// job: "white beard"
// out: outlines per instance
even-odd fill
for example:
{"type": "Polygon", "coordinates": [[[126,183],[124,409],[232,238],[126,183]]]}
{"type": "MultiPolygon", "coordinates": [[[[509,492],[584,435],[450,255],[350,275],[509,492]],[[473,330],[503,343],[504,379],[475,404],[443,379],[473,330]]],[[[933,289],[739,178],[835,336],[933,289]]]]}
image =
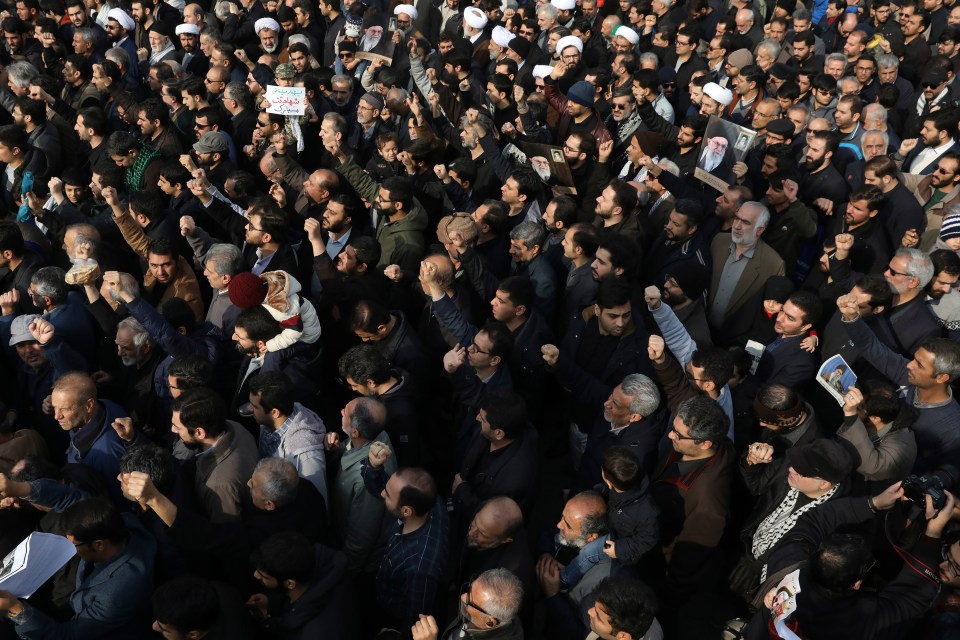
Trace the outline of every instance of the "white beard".
{"type": "Polygon", "coordinates": [[[359,45],[359,49],[362,51],[368,52],[375,48],[379,42],[382,36],[374,38],[364,35],[361,39],[359,45]]]}
{"type": "Polygon", "coordinates": [[[271,54],[277,50],[279,42],[278,39],[274,44],[269,47],[261,42],[261,46],[266,53],[271,54]]]}
{"type": "Polygon", "coordinates": [[[704,150],[701,158],[704,170],[709,172],[719,166],[723,159],[723,154],[717,154],[708,148],[704,150]]]}

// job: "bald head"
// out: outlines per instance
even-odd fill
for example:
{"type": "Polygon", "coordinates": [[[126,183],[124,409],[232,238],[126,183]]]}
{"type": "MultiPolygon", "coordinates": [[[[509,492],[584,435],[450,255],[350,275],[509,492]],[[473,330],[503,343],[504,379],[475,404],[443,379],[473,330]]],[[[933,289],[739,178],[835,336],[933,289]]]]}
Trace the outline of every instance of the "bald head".
{"type": "Polygon", "coordinates": [[[61,393],[70,397],[79,402],[84,402],[89,400],[96,399],[96,384],[88,374],[80,372],[74,372],[63,375],[58,379],[53,388],[53,393],[61,393]]]}
{"type": "Polygon", "coordinates": [[[367,441],[375,439],[383,430],[387,417],[385,405],[379,400],[366,397],[352,399],[343,409],[343,428],[352,438],[367,441]]]}
{"type": "Polygon", "coordinates": [[[603,498],[597,493],[591,491],[578,494],[569,500],[566,506],[581,518],[586,517],[600,517],[606,514],[607,510],[607,505],[603,498]]]}
{"type": "Polygon", "coordinates": [[[90,224],[84,223],[79,223],[68,226],[64,235],[63,248],[71,260],[81,258],[88,258],[95,259],[97,256],[97,247],[101,238],[100,234],[96,227],[90,224]]]}
{"type": "Polygon", "coordinates": [[[512,499],[504,496],[491,499],[484,503],[473,519],[468,530],[466,541],[468,547],[476,549],[492,549],[513,541],[523,525],[523,516],[519,505],[512,499]]]}

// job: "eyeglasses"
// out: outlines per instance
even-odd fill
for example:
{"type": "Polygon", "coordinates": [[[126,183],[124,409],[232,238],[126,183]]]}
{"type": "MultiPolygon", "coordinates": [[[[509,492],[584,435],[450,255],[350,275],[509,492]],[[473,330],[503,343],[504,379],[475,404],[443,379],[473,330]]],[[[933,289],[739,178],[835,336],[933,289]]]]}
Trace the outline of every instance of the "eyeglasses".
{"type": "Polygon", "coordinates": [[[480,348],[474,340],[468,347],[468,351],[474,351],[474,352],[486,355],[490,355],[490,351],[485,351],[480,348]]]}
{"type": "Polygon", "coordinates": [[[264,230],[265,229],[255,227],[252,223],[252,222],[248,221],[245,226],[248,229],[255,231],[263,232],[264,230]]]}
{"type": "Polygon", "coordinates": [[[465,603],[464,603],[468,608],[472,608],[482,614],[487,616],[492,619],[494,628],[495,627],[500,625],[500,620],[472,601],[470,593],[472,582],[466,582],[461,589],[461,594],[466,596],[465,603]]]}
{"type": "Polygon", "coordinates": [[[887,270],[891,275],[895,276],[899,276],[909,278],[915,278],[907,273],[903,272],[899,272],[893,269],[892,267],[888,266],[887,270]]]}
{"type": "Polygon", "coordinates": [[[383,197],[381,194],[378,194],[375,199],[376,202],[383,203],[387,203],[394,202],[394,201],[388,198],[383,197]]]}
{"type": "Polygon", "coordinates": [[[209,78],[205,78],[204,82],[207,84],[222,83],[223,83],[223,81],[215,80],[209,78]]]}
{"type": "Polygon", "coordinates": [[[671,428],[670,432],[675,438],[677,440],[684,441],[682,440],[698,441],[699,439],[687,436],[682,436],[675,428],[671,428]]]}

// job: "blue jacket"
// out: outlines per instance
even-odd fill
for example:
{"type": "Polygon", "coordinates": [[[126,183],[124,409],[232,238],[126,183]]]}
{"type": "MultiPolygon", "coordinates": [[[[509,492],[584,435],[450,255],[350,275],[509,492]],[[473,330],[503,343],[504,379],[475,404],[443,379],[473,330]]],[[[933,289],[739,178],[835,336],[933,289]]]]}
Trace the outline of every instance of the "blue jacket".
{"type": "Polygon", "coordinates": [[[125,409],[119,405],[108,400],[96,400],[98,407],[93,420],[98,422],[99,434],[87,452],[83,455],[76,446],[75,440],[80,429],[75,429],[70,432],[70,441],[66,453],[67,463],[81,463],[99,471],[109,483],[116,478],[120,471],[119,462],[127,447],[111,426],[114,420],[128,415],[125,409]]]}
{"type": "Polygon", "coordinates": [[[149,303],[141,298],[137,298],[126,304],[128,311],[147,331],[153,339],[168,355],[157,367],[154,373],[154,388],[165,410],[169,413],[169,406],[172,399],[167,383],[169,368],[174,358],[184,355],[195,355],[206,358],[212,363],[217,361],[220,345],[220,332],[213,324],[206,322],[197,329],[188,335],[181,334],[149,303]]]}
{"type": "MultiPolygon", "coordinates": [[[[77,572],[76,587],[69,600],[74,614],[68,621],[59,622],[24,602],[24,612],[16,619],[16,633],[25,640],[80,640],[94,638],[105,640],[143,637],[143,631],[148,623],[149,604],[154,582],[153,576],[156,547],[156,542],[131,513],[123,513],[123,519],[128,531],[123,549],[107,562],[97,565],[81,560],[77,572]]],[[[58,513],[86,497],[84,493],[49,480],[43,479],[31,483],[30,501],[53,507],[58,513]]]]}

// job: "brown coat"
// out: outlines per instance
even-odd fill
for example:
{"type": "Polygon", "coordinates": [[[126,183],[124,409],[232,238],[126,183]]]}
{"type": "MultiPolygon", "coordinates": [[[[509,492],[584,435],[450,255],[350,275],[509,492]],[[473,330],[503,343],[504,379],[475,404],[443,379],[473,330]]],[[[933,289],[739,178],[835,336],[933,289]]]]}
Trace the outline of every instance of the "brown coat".
{"type": "MultiPolygon", "coordinates": [[[[175,278],[165,290],[161,299],[161,303],[175,297],[182,299],[188,304],[193,312],[197,322],[203,322],[205,317],[205,311],[201,296],[200,289],[196,276],[189,263],[184,257],[178,255],[176,274],[175,278]]],[[[126,212],[118,216],[114,214],[113,219],[119,228],[127,244],[145,261],[148,257],[148,251],[150,240],[132,217],[126,212]]],[[[152,291],[157,283],[156,278],[149,269],[144,274],[143,285],[146,291],[152,291]]]]}
{"type": "MultiPolygon", "coordinates": [[[[930,251],[936,243],[946,210],[953,205],[960,204],[960,185],[955,185],[953,189],[940,201],[926,210],[927,226],[925,231],[920,240],[919,248],[923,251],[930,251]]],[[[903,173],[901,179],[904,185],[913,192],[919,203],[923,206],[929,200],[933,193],[932,180],[933,175],[918,175],[903,173]]]]}

